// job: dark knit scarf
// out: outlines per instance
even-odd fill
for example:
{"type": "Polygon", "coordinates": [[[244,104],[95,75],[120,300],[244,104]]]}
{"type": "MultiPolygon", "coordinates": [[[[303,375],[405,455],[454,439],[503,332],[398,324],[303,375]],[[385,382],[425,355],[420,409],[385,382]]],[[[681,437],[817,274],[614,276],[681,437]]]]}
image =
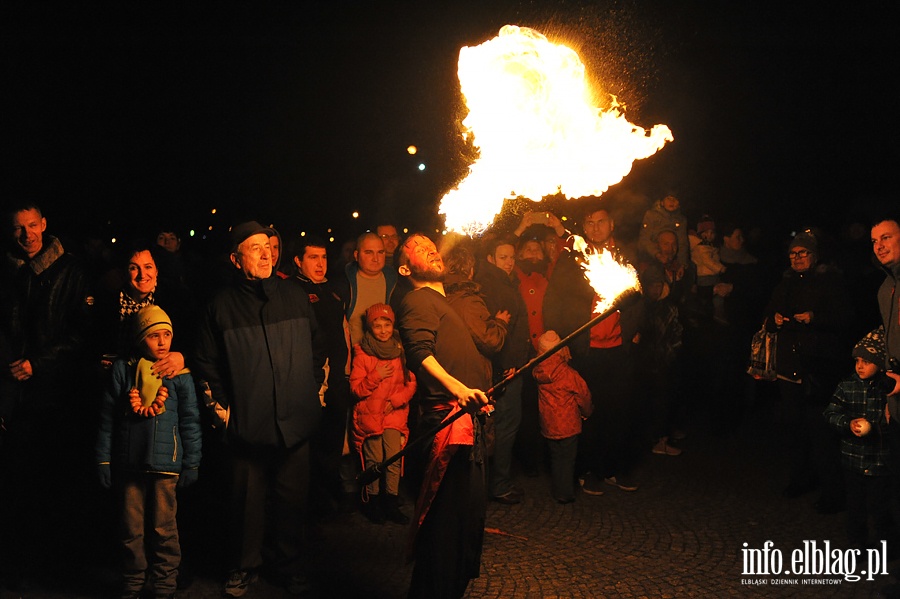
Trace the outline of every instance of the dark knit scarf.
{"type": "Polygon", "coordinates": [[[392,337],[386,341],[381,341],[375,338],[370,331],[366,330],[360,344],[363,351],[368,354],[382,360],[392,360],[400,357],[403,369],[404,377],[404,381],[409,382],[409,373],[406,364],[405,356],[398,331],[394,330],[392,337]]]}
{"type": "Polygon", "coordinates": [[[120,291],[119,302],[119,310],[120,322],[129,316],[138,312],[143,308],[154,304],[154,289],[144,299],[137,301],[132,298],[125,290],[120,291]]]}

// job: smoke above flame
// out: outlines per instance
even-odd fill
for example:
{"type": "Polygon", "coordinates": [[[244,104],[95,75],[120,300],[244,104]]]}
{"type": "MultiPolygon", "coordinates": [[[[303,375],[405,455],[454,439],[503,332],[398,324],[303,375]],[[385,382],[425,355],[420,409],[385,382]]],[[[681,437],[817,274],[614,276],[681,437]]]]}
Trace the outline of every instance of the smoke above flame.
{"type": "Polygon", "coordinates": [[[633,161],[651,156],[674,138],[666,125],[656,125],[648,132],[624,119],[624,110],[613,101],[613,107],[605,111],[595,106],[594,95],[586,79],[584,66],[576,52],[565,46],[551,43],[544,35],[530,28],[507,25],[502,28],[498,36],[478,46],[461,48],[458,66],[458,76],[469,113],[463,122],[464,134],[479,149],[479,158],[469,166],[469,173],[458,186],[443,196],[440,207],[447,229],[473,235],[481,234],[501,211],[504,200],[519,197],[539,201],[546,196],[561,193],[569,199],[600,195],[631,172],[633,161]]]}

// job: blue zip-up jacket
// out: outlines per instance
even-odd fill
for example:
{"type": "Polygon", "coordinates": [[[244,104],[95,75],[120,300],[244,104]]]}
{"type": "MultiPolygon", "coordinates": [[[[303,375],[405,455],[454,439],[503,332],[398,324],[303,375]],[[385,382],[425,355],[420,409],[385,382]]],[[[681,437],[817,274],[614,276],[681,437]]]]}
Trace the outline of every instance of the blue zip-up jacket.
{"type": "Polygon", "coordinates": [[[100,416],[100,424],[95,453],[97,464],[110,463],[113,469],[140,472],[152,472],[176,475],[185,470],[199,468],[201,454],[201,433],[199,409],[192,377],[187,370],[171,379],[163,379],[163,384],[168,391],[164,412],[154,417],[147,417],[134,413],[130,404],[129,393],[135,386],[135,364],[120,359],[113,364],[110,381],[103,395],[100,416]]]}

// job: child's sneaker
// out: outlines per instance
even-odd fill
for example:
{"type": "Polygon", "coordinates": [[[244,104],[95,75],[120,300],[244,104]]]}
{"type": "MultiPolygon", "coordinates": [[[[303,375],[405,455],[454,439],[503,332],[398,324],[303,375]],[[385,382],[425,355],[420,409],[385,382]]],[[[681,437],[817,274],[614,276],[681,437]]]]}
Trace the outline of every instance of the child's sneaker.
{"type": "Polygon", "coordinates": [[[632,492],[638,490],[638,485],[620,476],[613,476],[604,479],[605,483],[610,485],[615,486],[624,491],[632,492]]]}
{"type": "Polygon", "coordinates": [[[588,472],[583,476],[579,477],[578,481],[584,493],[594,496],[599,496],[604,494],[600,479],[592,473],[588,472]]]}
{"type": "Polygon", "coordinates": [[[255,571],[241,570],[235,570],[230,572],[223,591],[225,595],[232,597],[242,597],[247,591],[249,586],[258,580],[258,575],[255,571]]]}

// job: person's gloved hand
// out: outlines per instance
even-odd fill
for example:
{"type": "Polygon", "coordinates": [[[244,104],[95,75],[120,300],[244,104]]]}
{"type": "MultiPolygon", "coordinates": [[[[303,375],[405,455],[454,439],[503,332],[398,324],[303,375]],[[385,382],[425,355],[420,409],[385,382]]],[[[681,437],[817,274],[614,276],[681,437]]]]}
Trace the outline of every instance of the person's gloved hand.
{"type": "Polygon", "coordinates": [[[179,479],[177,485],[178,488],[186,488],[196,483],[199,477],[199,471],[196,469],[186,469],[180,474],[179,479]]]}
{"type": "Polygon", "coordinates": [[[112,481],[110,463],[106,463],[104,464],[98,464],[97,471],[98,479],[101,486],[105,489],[110,489],[112,481]]]}

